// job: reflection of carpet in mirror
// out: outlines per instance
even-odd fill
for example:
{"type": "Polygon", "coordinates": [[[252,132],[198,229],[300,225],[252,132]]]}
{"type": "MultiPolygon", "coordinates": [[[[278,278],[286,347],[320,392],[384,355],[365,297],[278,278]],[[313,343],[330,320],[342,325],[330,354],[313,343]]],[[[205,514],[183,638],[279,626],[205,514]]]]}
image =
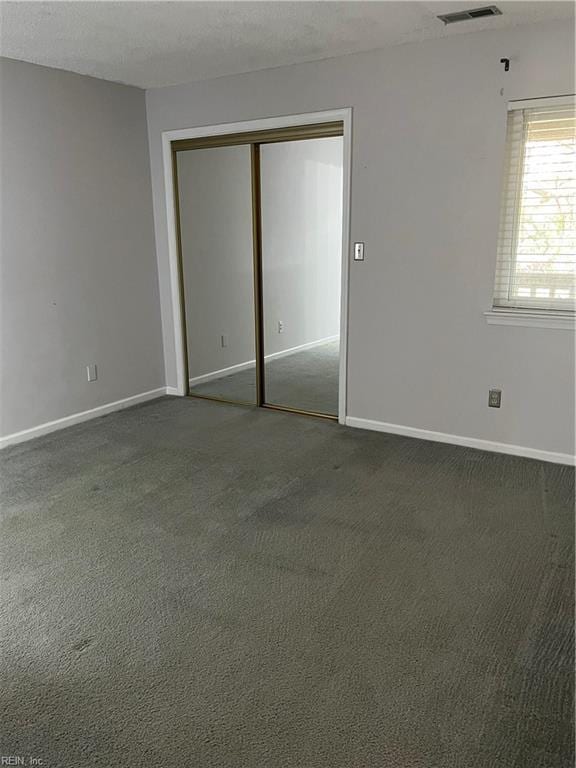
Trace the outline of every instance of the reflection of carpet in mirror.
{"type": "MultiPolygon", "coordinates": [[[[274,358],[266,362],[266,402],[314,412],[338,415],[339,339],[304,350],[298,351],[283,357],[274,358]]],[[[255,367],[191,387],[191,394],[208,395],[236,401],[255,402],[256,385],[255,380],[255,367]]]]}

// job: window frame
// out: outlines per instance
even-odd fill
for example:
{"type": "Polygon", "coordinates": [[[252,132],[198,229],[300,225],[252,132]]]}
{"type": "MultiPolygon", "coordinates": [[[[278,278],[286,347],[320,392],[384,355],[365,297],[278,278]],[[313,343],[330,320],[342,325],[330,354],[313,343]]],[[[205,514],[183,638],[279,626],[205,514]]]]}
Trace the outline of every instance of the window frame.
{"type": "MultiPolygon", "coordinates": [[[[492,309],[484,313],[489,324],[516,325],[531,327],[544,327],[560,329],[574,329],[576,325],[576,304],[572,308],[542,307],[509,303],[509,305],[496,303],[499,296],[496,285],[498,271],[504,268],[497,255],[495,275],[492,290],[492,309]]],[[[508,141],[508,116],[510,112],[545,107],[576,106],[576,99],[574,94],[560,96],[515,100],[508,101],[506,116],[506,144],[508,141]]],[[[511,251],[511,258],[506,261],[503,282],[509,287],[514,277],[517,256],[516,247],[518,232],[518,219],[521,200],[515,200],[514,217],[511,251]]],[[[500,204],[500,222],[504,209],[503,199],[511,182],[509,165],[506,160],[503,171],[502,188],[502,196],[500,204]]],[[[519,161],[518,174],[522,174],[524,169],[525,140],[523,140],[521,157],[519,161]]],[[[519,188],[521,180],[517,176],[515,189],[519,188]]],[[[498,240],[501,235],[499,222],[498,240]]],[[[510,151],[507,143],[506,152],[510,151]]],[[[526,122],[522,129],[526,130],[526,122]]]]}

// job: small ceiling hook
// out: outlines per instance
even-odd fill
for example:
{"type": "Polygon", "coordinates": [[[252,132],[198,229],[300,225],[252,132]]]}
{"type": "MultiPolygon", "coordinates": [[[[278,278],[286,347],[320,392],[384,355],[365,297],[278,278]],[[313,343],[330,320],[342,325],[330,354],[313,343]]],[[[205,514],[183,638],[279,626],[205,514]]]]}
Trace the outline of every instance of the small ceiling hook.
{"type": "Polygon", "coordinates": [[[507,72],[509,71],[510,67],[510,59],[508,58],[501,58],[500,61],[501,64],[504,64],[504,71],[507,72]]]}

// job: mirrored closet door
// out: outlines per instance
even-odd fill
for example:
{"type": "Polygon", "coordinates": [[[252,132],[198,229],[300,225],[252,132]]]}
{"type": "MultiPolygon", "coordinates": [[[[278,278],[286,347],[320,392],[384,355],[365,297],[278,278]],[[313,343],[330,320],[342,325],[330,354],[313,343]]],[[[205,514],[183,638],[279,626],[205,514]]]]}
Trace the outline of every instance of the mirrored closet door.
{"type": "Polygon", "coordinates": [[[265,375],[264,391],[266,404],[309,413],[334,416],[338,414],[342,221],[343,137],[332,137],[263,144],[260,147],[261,250],[264,369],[265,375]]]}
{"type": "Polygon", "coordinates": [[[172,143],[176,218],[184,337],[190,396],[337,418],[339,397],[343,174],[343,126],[341,121],[267,131],[179,140],[172,143]]]}
{"type": "Polygon", "coordinates": [[[185,150],[175,152],[179,210],[181,266],[185,312],[189,384],[189,394],[233,402],[257,404],[256,367],[253,230],[251,188],[251,147],[247,145],[185,150]]]}

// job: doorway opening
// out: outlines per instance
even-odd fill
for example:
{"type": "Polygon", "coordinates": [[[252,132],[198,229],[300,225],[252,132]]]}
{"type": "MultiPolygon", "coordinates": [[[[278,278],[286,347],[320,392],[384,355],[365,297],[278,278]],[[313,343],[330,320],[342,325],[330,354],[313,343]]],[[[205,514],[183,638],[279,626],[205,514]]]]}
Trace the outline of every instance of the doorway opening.
{"type": "Polygon", "coordinates": [[[189,396],[295,412],[343,421],[345,416],[347,237],[344,209],[347,205],[345,159],[344,123],[343,119],[271,129],[182,138],[170,141],[185,393],[189,396]]]}

